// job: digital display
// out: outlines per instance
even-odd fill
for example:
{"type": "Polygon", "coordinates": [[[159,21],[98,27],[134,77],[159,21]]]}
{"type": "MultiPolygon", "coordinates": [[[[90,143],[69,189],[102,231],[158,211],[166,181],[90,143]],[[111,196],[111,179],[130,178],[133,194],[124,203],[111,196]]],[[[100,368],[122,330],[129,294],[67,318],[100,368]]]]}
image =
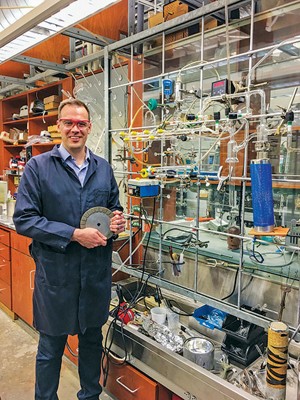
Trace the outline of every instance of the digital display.
{"type": "Polygon", "coordinates": [[[229,79],[221,79],[223,80],[216,81],[212,83],[211,96],[220,96],[226,94],[228,94],[228,90],[229,84],[232,84],[227,80],[229,79]]]}
{"type": "Polygon", "coordinates": [[[224,80],[220,81],[218,81],[213,83],[213,87],[215,88],[222,87],[226,85],[226,81],[224,80]]]}

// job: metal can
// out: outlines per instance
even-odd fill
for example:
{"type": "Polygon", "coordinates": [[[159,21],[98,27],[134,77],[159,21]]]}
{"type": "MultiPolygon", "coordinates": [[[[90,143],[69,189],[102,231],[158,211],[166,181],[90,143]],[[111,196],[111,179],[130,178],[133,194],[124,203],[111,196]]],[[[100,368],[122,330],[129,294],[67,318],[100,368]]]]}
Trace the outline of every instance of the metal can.
{"type": "Polygon", "coordinates": [[[214,345],[208,340],[203,338],[195,337],[191,337],[184,342],[183,349],[183,356],[191,361],[204,368],[211,371],[214,367],[214,345]]]}

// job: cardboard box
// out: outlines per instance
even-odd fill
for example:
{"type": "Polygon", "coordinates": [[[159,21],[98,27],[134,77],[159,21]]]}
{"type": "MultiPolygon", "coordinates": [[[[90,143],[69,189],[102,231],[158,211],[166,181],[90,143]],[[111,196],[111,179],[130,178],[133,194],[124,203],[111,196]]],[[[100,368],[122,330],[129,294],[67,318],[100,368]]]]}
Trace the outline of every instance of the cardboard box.
{"type": "Polygon", "coordinates": [[[206,31],[217,27],[218,26],[218,22],[217,19],[209,17],[208,17],[205,22],[204,27],[204,31],[206,31]]]}
{"type": "Polygon", "coordinates": [[[57,109],[60,103],[58,102],[48,102],[50,103],[46,103],[45,106],[45,110],[50,110],[57,109]]]}
{"type": "Polygon", "coordinates": [[[51,138],[61,138],[61,133],[57,132],[51,132],[50,134],[51,138]]]}
{"type": "Polygon", "coordinates": [[[57,132],[57,125],[52,125],[47,127],[48,132],[51,132],[49,133],[53,132],[57,132]]]}
{"type": "Polygon", "coordinates": [[[175,18],[188,12],[189,12],[189,8],[187,4],[185,4],[178,0],[176,0],[164,6],[163,11],[164,22],[175,18]]]}
{"type": "Polygon", "coordinates": [[[184,38],[188,37],[188,28],[185,28],[185,29],[172,33],[168,35],[166,35],[165,39],[165,43],[168,44],[170,44],[184,38]]]}
{"type": "MultiPolygon", "coordinates": [[[[176,18],[189,12],[190,10],[189,5],[185,4],[178,0],[176,0],[164,6],[163,11],[163,20],[166,21],[176,18]]],[[[170,44],[179,40],[187,37],[196,33],[200,32],[200,24],[198,23],[189,27],[170,34],[165,36],[165,43],[170,44]]]]}
{"type": "Polygon", "coordinates": [[[148,14],[148,28],[151,28],[160,24],[164,22],[163,12],[159,12],[155,14],[148,14]]]}
{"type": "Polygon", "coordinates": [[[45,105],[49,103],[56,102],[56,103],[60,103],[61,99],[60,96],[56,95],[51,95],[53,96],[49,96],[43,99],[43,101],[45,105]]]}

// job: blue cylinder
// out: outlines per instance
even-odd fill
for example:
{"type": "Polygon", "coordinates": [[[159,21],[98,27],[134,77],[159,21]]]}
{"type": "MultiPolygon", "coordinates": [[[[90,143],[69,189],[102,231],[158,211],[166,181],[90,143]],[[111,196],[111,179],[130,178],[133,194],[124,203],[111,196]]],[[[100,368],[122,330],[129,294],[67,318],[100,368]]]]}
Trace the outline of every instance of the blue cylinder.
{"type": "Polygon", "coordinates": [[[266,159],[262,160],[252,160],[250,166],[252,197],[252,201],[254,225],[255,230],[261,232],[271,232],[274,228],[274,208],[272,188],[272,168],[269,160],[266,159]]]}

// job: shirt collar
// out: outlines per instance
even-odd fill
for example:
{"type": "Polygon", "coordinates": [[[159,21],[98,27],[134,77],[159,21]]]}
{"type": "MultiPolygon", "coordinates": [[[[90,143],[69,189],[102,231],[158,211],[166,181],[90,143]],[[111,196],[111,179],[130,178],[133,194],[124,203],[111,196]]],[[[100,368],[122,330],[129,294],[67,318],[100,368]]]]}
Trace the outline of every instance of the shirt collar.
{"type": "MultiPolygon", "coordinates": [[[[58,146],[58,150],[60,154],[62,159],[65,161],[70,158],[73,160],[75,160],[74,159],[70,154],[65,148],[62,143],[61,143],[59,147],[58,146]]],[[[86,154],[85,161],[89,161],[90,159],[90,152],[88,148],[86,146],[86,154]]]]}

